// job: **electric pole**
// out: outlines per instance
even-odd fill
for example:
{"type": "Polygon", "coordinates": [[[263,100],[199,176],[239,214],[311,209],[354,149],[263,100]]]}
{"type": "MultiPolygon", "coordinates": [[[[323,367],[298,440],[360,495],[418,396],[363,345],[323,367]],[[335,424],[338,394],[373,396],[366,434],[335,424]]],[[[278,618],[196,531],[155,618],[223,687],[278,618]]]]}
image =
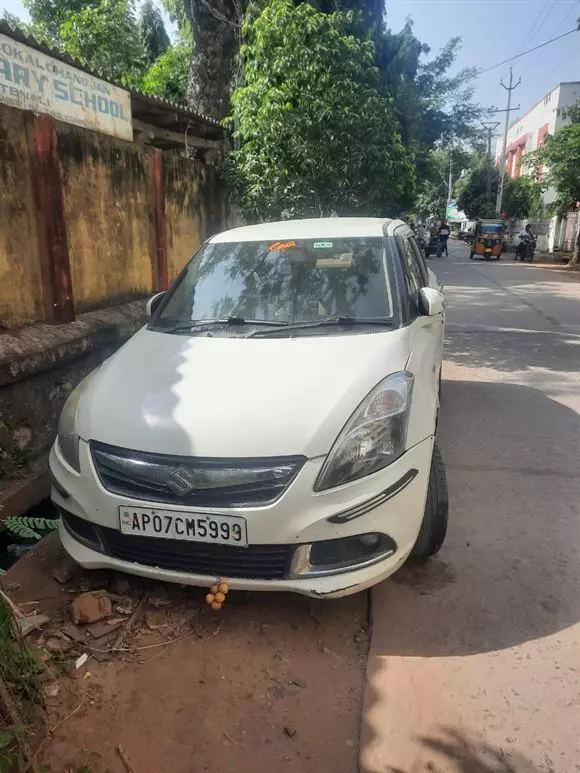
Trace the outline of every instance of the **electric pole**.
{"type": "Polygon", "coordinates": [[[486,191],[486,199],[491,201],[492,168],[492,159],[491,144],[494,131],[500,124],[500,122],[482,122],[482,125],[487,135],[487,168],[486,191]]]}
{"type": "Polygon", "coordinates": [[[519,110],[519,105],[513,109],[511,106],[511,98],[512,92],[521,82],[521,76],[518,80],[517,83],[513,84],[513,73],[511,65],[510,68],[509,87],[503,83],[503,78],[499,83],[507,92],[507,106],[505,110],[496,110],[493,112],[506,112],[505,120],[502,152],[500,164],[500,178],[499,187],[496,204],[496,213],[501,216],[501,207],[502,205],[505,169],[507,157],[506,154],[510,112],[519,110]]]}

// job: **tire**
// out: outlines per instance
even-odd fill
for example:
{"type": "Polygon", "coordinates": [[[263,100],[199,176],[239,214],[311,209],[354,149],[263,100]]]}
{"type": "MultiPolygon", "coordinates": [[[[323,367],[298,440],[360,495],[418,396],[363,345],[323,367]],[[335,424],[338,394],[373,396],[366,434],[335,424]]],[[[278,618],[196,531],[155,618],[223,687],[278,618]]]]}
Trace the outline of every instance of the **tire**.
{"type": "Polygon", "coordinates": [[[409,557],[415,561],[425,561],[440,550],[444,542],[447,530],[449,506],[447,480],[443,461],[436,441],[433,450],[427,494],[423,519],[417,539],[409,557]]]}

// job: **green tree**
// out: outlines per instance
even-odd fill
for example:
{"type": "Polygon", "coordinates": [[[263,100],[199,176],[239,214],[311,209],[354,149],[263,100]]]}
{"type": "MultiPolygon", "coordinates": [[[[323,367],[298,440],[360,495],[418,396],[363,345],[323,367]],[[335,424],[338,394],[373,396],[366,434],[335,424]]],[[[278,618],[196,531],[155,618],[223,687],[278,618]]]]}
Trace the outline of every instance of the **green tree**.
{"type": "Polygon", "coordinates": [[[495,166],[489,169],[482,154],[478,153],[473,156],[472,162],[465,175],[458,185],[458,192],[457,203],[458,209],[464,211],[469,219],[492,218],[496,217],[495,210],[496,200],[499,184],[499,174],[495,166]],[[491,188],[489,196],[487,192],[488,180],[488,174],[491,174],[491,188]]]}
{"type": "MultiPolygon", "coordinates": [[[[556,206],[561,214],[576,208],[580,198],[580,101],[567,110],[565,116],[570,122],[557,130],[554,136],[547,137],[545,143],[536,151],[525,156],[524,161],[525,165],[536,171],[540,166],[544,167],[541,182],[542,189],[555,188],[556,192],[556,206]]],[[[572,259],[572,263],[576,265],[580,263],[580,232],[579,230],[572,259]]]]}
{"type": "Polygon", "coordinates": [[[292,216],[342,214],[396,214],[413,202],[414,176],[411,161],[401,141],[398,124],[391,101],[378,91],[378,73],[374,64],[374,44],[348,33],[352,23],[351,15],[341,12],[323,14],[307,3],[294,6],[291,0],[274,0],[244,30],[245,41],[241,52],[245,79],[232,98],[233,108],[229,123],[233,130],[235,148],[232,153],[229,171],[243,209],[248,216],[270,219],[280,217],[285,210],[292,216]]]}
{"type": "MultiPolygon", "coordinates": [[[[459,195],[457,200],[458,208],[466,213],[470,219],[486,218],[494,218],[498,216],[495,209],[497,195],[499,187],[499,173],[495,165],[489,165],[483,152],[479,150],[472,154],[467,174],[462,178],[458,185],[459,195]],[[488,173],[491,177],[491,191],[487,195],[488,173]]],[[[517,180],[506,174],[504,184],[502,204],[502,214],[509,218],[526,218],[539,216],[541,212],[540,198],[541,194],[540,186],[532,179],[526,175],[521,175],[517,180]]]]}
{"type": "Polygon", "coordinates": [[[148,94],[155,95],[179,103],[185,103],[189,70],[189,63],[191,52],[191,42],[183,39],[169,49],[154,62],[144,76],[141,86],[142,91],[148,94]]]}
{"type": "Polygon", "coordinates": [[[98,5],[97,0],[24,0],[24,5],[30,15],[32,22],[32,30],[35,35],[57,48],[63,48],[63,43],[60,33],[60,28],[72,15],[81,13],[84,9],[98,5]]]}
{"type": "Polygon", "coordinates": [[[146,0],[141,7],[139,22],[139,26],[141,37],[150,61],[153,62],[161,56],[169,49],[171,42],[166,30],[161,14],[152,0],[146,0]]]}
{"type": "MultiPolygon", "coordinates": [[[[207,115],[221,119],[229,112],[231,91],[238,85],[239,76],[237,68],[241,29],[248,11],[251,19],[255,18],[267,4],[268,0],[214,0],[210,3],[205,0],[162,0],[172,19],[182,27],[187,23],[193,37],[188,88],[188,105],[207,115]]],[[[356,10],[358,21],[357,28],[365,31],[374,26],[382,24],[383,16],[382,0],[314,0],[313,5],[323,12],[328,13],[338,10],[356,10]]]]}
{"type": "Polygon", "coordinates": [[[521,175],[518,179],[514,179],[510,176],[506,175],[504,182],[502,209],[509,218],[524,218],[537,217],[541,215],[541,188],[534,180],[526,175],[521,175]]]}
{"type": "Polygon", "coordinates": [[[441,218],[445,217],[447,201],[454,198],[456,194],[461,188],[464,171],[470,164],[471,156],[463,147],[445,147],[441,146],[426,152],[420,179],[418,181],[418,193],[413,212],[416,216],[422,219],[429,216],[433,216],[441,218]],[[449,188],[449,177],[451,171],[451,192],[449,188]]]}
{"type": "Polygon", "coordinates": [[[147,57],[134,13],[133,0],[98,0],[97,3],[84,7],[81,11],[70,13],[60,27],[59,33],[67,53],[91,69],[108,79],[120,81],[125,85],[132,86],[139,85],[146,67],[147,57]]]}
{"type": "Polygon", "coordinates": [[[418,189],[415,203],[413,207],[413,212],[415,216],[422,220],[432,216],[441,218],[446,209],[446,186],[434,177],[424,179],[418,189]]]}

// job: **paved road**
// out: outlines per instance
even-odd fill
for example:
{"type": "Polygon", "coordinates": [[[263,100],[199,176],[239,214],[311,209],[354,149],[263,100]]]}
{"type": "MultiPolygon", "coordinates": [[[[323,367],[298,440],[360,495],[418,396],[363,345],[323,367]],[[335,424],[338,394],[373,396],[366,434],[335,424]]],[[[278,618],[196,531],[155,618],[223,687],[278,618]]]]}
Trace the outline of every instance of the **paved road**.
{"type": "Polygon", "coordinates": [[[373,591],[372,608],[374,625],[363,719],[360,768],[367,773],[570,773],[580,768],[580,283],[558,272],[503,260],[499,263],[469,261],[466,247],[453,243],[450,258],[432,262],[448,289],[448,328],[440,438],[449,478],[452,518],[447,542],[436,561],[418,569],[406,568],[373,591]]]}

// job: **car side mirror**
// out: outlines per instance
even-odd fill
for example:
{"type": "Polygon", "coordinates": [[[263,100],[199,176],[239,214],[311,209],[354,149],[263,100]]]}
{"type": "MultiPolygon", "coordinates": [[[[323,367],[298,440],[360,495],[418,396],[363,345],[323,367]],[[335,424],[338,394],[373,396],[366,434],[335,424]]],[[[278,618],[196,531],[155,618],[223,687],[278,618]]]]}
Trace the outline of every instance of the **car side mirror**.
{"type": "Polygon", "coordinates": [[[421,307],[424,314],[431,317],[442,314],[445,306],[444,297],[440,291],[430,287],[423,287],[419,292],[421,307]]]}
{"type": "Polygon", "coordinates": [[[147,317],[150,319],[156,311],[164,297],[167,291],[162,291],[155,294],[147,301],[146,308],[147,317]]]}

